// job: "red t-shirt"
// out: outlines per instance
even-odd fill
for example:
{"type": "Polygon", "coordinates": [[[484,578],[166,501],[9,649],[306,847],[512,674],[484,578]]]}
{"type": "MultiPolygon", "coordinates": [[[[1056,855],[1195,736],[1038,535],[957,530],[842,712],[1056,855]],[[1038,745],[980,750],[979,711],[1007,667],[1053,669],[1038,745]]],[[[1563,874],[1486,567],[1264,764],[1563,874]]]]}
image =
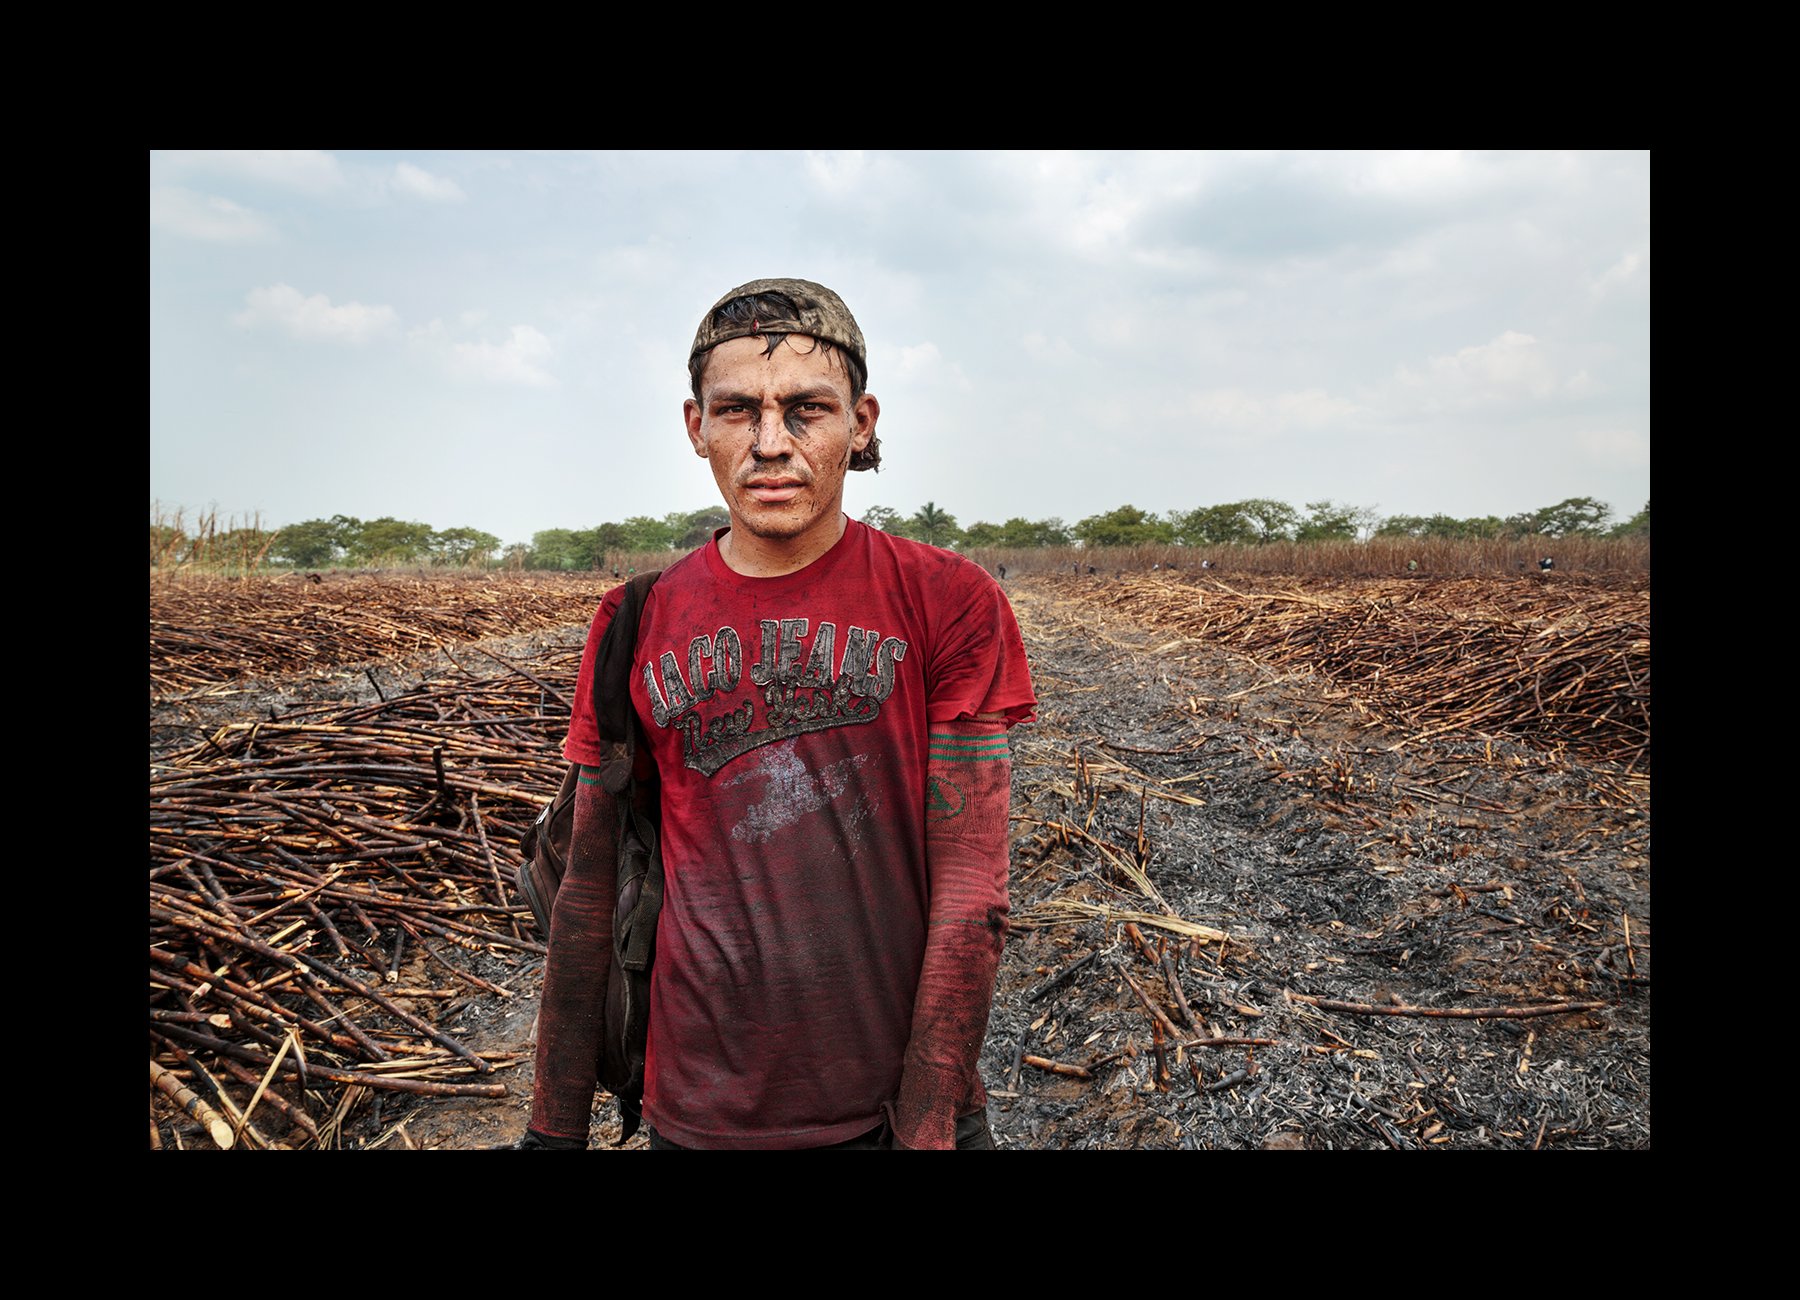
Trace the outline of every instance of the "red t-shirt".
{"type": "MultiPolygon", "coordinates": [[[[645,603],[634,664],[632,697],[662,781],[662,840],[666,885],[652,985],[645,1109],[657,1131],[688,1147],[777,1147],[827,1145],[873,1128],[897,1093],[926,939],[929,894],[925,856],[927,724],[999,712],[1009,725],[1031,719],[1035,702],[1020,633],[1005,595],[984,570],[962,557],[851,522],[834,548],[802,571],[769,579],[732,573],[713,543],[664,570],[645,603]]],[[[603,758],[590,701],[594,654],[623,589],[614,589],[596,614],[583,658],[565,757],[596,766],[603,758]]]]}

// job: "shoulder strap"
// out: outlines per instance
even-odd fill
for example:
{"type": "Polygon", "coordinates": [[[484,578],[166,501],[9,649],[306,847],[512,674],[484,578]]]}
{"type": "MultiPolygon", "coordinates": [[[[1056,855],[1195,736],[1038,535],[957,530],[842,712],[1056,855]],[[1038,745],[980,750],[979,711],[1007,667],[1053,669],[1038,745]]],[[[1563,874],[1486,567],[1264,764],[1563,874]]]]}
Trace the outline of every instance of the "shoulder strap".
{"type": "Polygon", "coordinates": [[[621,772],[603,771],[603,783],[615,793],[621,793],[629,779],[635,754],[638,725],[630,700],[631,677],[641,615],[650,590],[662,571],[654,571],[633,576],[626,584],[623,599],[597,649],[593,679],[594,708],[601,739],[625,746],[621,772]]]}

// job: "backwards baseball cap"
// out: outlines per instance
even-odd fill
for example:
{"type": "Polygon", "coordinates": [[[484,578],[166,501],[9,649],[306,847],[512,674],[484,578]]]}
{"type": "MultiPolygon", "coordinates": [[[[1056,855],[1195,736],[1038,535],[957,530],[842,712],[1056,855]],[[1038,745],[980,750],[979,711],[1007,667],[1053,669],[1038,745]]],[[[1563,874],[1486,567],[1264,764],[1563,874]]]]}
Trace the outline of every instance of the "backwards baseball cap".
{"type": "Polygon", "coordinates": [[[835,292],[817,283],[801,279],[779,278],[756,280],[740,286],[723,295],[706,314],[696,334],[690,353],[690,359],[732,339],[775,333],[796,333],[811,336],[840,348],[855,359],[865,376],[867,372],[866,350],[863,335],[849,309],[835,292]],[[793,301],[793,311],[778,310],[766,315],[761,310],[726,313],[722,310],[735,299],[778,293],[793,301]]]}

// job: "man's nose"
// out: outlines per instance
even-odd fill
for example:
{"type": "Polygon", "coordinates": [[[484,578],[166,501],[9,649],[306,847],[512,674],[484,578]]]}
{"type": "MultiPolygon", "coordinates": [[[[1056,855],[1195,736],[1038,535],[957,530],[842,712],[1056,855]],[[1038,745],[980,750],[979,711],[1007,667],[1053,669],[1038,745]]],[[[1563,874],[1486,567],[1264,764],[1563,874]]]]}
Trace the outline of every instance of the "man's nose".
{"type": "Polygon", "coordinates": [[[751,447],[752,455],[759,459],[777,459],[790,455],[793,450],[793,437],[786,424],[782,413],[778,411],[764,414],[757,427],[757,435],[751,447]]]}

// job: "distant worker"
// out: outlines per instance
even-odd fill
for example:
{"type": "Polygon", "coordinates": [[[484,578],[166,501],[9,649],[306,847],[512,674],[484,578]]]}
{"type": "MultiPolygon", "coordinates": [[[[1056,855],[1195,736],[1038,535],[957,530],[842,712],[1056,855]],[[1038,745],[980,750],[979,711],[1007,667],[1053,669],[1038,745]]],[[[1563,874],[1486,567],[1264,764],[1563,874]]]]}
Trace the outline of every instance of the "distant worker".
{"type": "Polygon", "coordinates": [[[1215,567],[1213,563],[1210,559],[1203,559],[1200,567],[1204,570],[1210,570],[1215,567]]]}
{"type": "Polygon", "coordinates": [[[1554,569],[1554,561],[1552,557],[1545,556],[1539,560],[1538,565],[1539,570],[1546,573],[1554,569]]]}
{"type": "Polygon", "coordinates": [[[1002,564],[997,564],[996,566],[997,576],[1002,580],[1004,580],[1006,576],[1006,567],[1002,564]]]}

